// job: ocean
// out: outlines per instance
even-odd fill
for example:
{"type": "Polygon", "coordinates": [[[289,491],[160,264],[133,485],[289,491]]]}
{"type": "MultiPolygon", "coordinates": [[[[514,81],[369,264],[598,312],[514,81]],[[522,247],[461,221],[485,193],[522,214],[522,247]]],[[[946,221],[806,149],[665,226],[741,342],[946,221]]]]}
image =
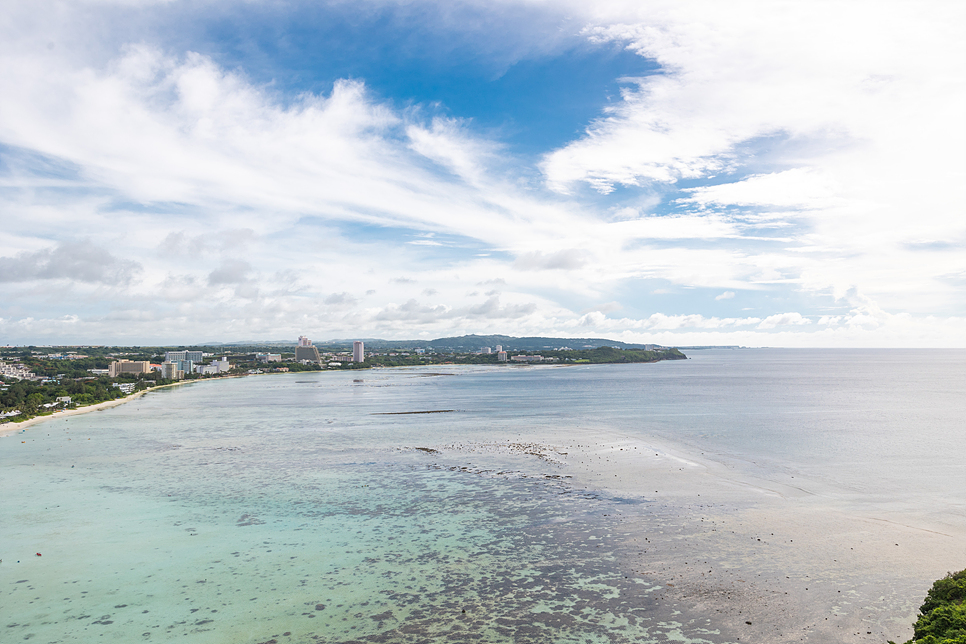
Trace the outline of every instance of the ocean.
{"type": "Polygon", "coordinates": [[[910,637],[915,610],[933,579],[966,564],[966,350],[686,350],[690,360],[628,365],[428,367],[258,376],[198,382],[162,389],[115,408],[45,422],[0,438],[0,640],[50,642],[346,643],[351,642],[877,642],[910,637]]]}

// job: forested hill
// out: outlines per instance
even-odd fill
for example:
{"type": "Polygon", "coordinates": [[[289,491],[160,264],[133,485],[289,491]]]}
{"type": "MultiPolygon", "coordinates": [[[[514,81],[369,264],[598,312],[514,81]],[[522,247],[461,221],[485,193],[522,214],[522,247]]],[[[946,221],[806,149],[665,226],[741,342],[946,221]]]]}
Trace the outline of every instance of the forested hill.
{"type": "Polygon", "coordinates": [[[634,349],[620,349],[606,346],[588,350],[558,351],[550,354],[565,362],[582,362],[596,364],[648,362],[654,362],[662,360],[678,360],[687,359],[687,356],[676,349],[650,350],[634,349]]]}
{"type": "MultiPolygon", "coordinates": [[[[515,337],[503,335],[467,335],[463,336],[440,338],[432,340],[390,340],[363,338],[367,350],[424,348],[439,351],[451,351],[464,352],[477,351],[484,347],[495,347],[499,344],[505,351],[539,351],[566,348],[574,350],[592,349],[604,346],[626,349],[643,349],[645,344],[629,344],[618,341],[600,338],[515,337]]],[[[333,340],[314,343],[321,347],[334,347],[351,346],[351,340],[333,340]]]]}

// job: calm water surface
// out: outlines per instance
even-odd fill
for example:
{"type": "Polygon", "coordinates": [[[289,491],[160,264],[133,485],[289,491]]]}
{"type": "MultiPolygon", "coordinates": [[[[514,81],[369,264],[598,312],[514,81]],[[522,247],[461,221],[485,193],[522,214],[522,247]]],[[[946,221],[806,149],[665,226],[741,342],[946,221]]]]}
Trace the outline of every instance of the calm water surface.
{"type": "Polygon", "coordinates": [[[736,638],[713,623],[667,603],[655,579],[627,576],[622,528],[613,511],[630,503],[662,520],[651,499],[621,499],[571,486],[564,471],[532,457],[446,456],[414,448],[460,443],[591,440],[602,432],[663,441],[761,479],[795,475],[815,483],[829,498],[850,506],[882,507],[961,525],[966,512],[966,440],[966,351],[689,351],[692,360],[645,365],[608,365],[559,368],[427,368],[268,376],[207,382],[162,390],[112,410],[50,421],[0,440],[0,628],[2,641],[367,642],[479,641],[484,642],[732,642],[736,638]],[[441,410],[447,413],[396,415],[400,412],[441,410]]]}

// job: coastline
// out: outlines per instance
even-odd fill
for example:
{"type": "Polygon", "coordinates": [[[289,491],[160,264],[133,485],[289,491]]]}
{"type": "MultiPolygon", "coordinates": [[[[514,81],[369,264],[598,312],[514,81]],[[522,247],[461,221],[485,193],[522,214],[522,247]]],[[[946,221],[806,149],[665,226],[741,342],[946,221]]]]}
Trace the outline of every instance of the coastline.
{"type": "MultiPolygon", "coordinates": [[[[152,391],[196,382],[256,376],[264,376],[305,375],[305,373],[344,373],[352,371],[366,371],[374,369],[410,369],[452,367],[460,368],[475,367],[486,367],[503,368],[499,365],[467,363],[442,363],[440,364],[412,365],[393,365],[389,366],[374,364],[362,368],[350,369],[342,369],[301,372],[269,373],[225,375],[198,380],[187,380],[151,387],[117,399],[73,409],[55,411],[51,414],[38,416],[19,422],[12,421],[0,425],[0,438],[2,438],[42,422],[111,408],[132,400],[152,391]]],[[[654,364],[664,361],[688,359],[686,358],[663,358],[657,360],[642,362],[616,363],[525,363],[504,365],[517,368],[532,368],[537,367],[548,368],[571,367],[610,364],[654,364]]]]}
{"type": "Polygon", "coordinates": [[[164,388],[182,385],[192,381],[182,381],[164,385],[160,385],[130,394],[121,398],[72,409],[57,411],[48,415],[36,416],[21,422],[11,422],[0,425],[0,438],[6,437],[18,431],[49,420],[55,420],[102,410],[120,405],[140,397],[149,392],[164,388]]]}

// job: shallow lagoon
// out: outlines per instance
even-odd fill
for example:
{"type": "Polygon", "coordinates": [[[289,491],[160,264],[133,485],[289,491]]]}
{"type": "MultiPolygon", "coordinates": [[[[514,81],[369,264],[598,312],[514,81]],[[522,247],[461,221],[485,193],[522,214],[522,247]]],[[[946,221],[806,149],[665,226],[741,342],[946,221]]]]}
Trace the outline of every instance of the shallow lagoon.
{"type": "Polygon", "coordinates": [[[594,642],[877,641],[898,636],[932,578],[962,563],[966,477],[962,436],[966,387],[963,354],[920,352],[696,351],[688,362],[582,367],[415,369],[268,376],[197,383],[159,391],[111,410],[43,423],[0,440],[5,493],[0,501],[0,623],[5,639],[49,642],[130,641],[246,642],[455,641],[594,642]],[[780,534],[819,515],[861,518],[853,531],[833,522],[826,538],[780,534]],[[897,530],[906,530],[918,553],[881,551],[897,530]],[[779,537],[751,534],[780,523],[779,537]],[[855,559],[837,566],[836,547],[855,559]]]}

